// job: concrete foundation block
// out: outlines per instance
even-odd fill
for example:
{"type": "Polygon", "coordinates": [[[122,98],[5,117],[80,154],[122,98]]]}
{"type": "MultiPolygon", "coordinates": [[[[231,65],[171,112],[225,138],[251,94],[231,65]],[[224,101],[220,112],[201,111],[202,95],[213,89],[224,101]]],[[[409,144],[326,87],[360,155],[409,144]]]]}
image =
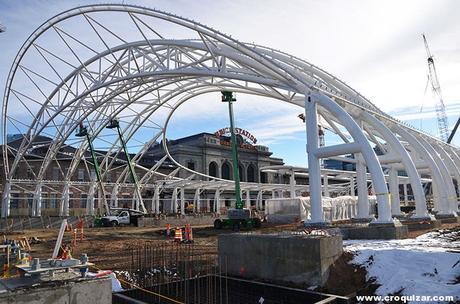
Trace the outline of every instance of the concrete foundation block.
{"type": "Polygon", "coordinates": [[[340,256],[343,250],[342,237],[338,235],[334,236],[315,236],[284,234],[238,234],[218,235],[218,246],[219,260],[223,269],[228,269],[228,274],[246,278],[268,280],[275,282],[286,282],[312,285],[321,285],[325,283],[329,274],[329,268],[340,256]]]}
{"type": "Polygon", "coordinates": [[[110,278],[95,279],[76,281],[64,281],[56,283],[56,281],[47,284],[42,282],[39,286],[32,287],[21,281],[27,279],[12,279],[6,280],[0,283],[0,303],[10,304],[39,304],[84,303],[89,303],[112,304],[112,286],[110,278]],[[15,286],[21,286],[15,288],[15,286]]]}
{"type": "Polygon", "coordinates": [[[445,214],[447,215],[441,214],[437,214],[436,217],[436,219],[441,221],[441,223],[459,223],[460,221],[460,217],[456,216],[452,214],[445,214]]]}
{"type": "Polygon", "coordinates": [[[181,217],[176,217],[178,218],[172,217],[164,218],[160,219],[152,217],[147,217],[139,218],[137,225],[137,227],[165,227],[169,223],[172,227],[179,226],[183,226],[187,223],[193,225],[212,225],[216,218],[208,215],[200,217],[198,216],[193,216],[188,215],[181,217]]]}
{"type": "Polygon", "coordinates": [[[408,237],[408,227],[405,225],[399,224],[370,224],[366,226],[346,227],[341,227],[342,234],[344,239],[402,239],[408,237]]]}
{"type": "Polygon", "coordinates": [[[441,225],[441,221],[439,220],[425,219],[427,220],[419,219],[408,219],[404,221],[401,223],[405,225],[408,227],[408,231],[426,230],[427,229],[439,228],[441,225]]]}
{"type": "Polygon", "coordinates": [[[349,222],[354,223],[369,223],[376,218],[353,218],[349,220],[351,221],[349,222]]]}

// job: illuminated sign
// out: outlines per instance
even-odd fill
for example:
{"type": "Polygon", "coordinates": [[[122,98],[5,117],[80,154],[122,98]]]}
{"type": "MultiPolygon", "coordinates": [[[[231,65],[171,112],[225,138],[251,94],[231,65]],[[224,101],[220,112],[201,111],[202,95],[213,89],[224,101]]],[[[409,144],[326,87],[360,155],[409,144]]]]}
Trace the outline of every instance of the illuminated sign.
{"type": "MultiPolygon", "coordinates": [[[[235,128],[235,131],[237,135],[240,135],[244,137],[253,144],[255,144],[257,143],[257,139],[249,132],[246,130],[239,128],[235,128]]],[[[220,137],[224,135],[230,135],[230,128],[228,127],[219,130],[213,134],[217,137],[220,137]]]]}

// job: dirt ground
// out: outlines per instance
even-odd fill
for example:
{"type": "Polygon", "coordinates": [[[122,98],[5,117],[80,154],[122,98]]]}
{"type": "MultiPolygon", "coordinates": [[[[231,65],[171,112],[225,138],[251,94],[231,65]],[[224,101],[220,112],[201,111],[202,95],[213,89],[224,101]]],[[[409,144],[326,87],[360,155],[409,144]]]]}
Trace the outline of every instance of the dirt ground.
{"type": "MultiPolygon", "coordinates": [[[[85,228],[83,240],[81,242],[77,233],[77,244],[72,249],[72,256],[77,258],[83,253],[87,254],[91,262],[95,263],[100,269],[121,269],[126,262],[126,257],[130,255],[131,250],[146,242],[172,242],[172,239],[168,239],[164,234],[164,228],[159,228],[147,227],[141,228],[129,226],[121,227],[85,228]]],[[[5,234],[5,237],[9,239],[16,239],[22,237],[37,238],[39,242],[31,244],[31,255],[42,259],[51,257],[58,234],[58,229],[37,229],[35,230],[28,230],[5,234]]],[[[212,227],[208,226],[193,226],[193,235],[195,244],[209,246],[210,251],[215,251],[217,244],[217,237],[219,234],[234,233],[230,230],[216,230],[212,227]]],[[[292,225],[270,226],[265,226],[260,230],[264,233],[278,232],[297,229],[297,223],[292,225]]],[[[71,244],[73,237],[73,232],[66,232],[63,240],[63,244],[71,244]]]]}
{"type": "MultiPolygon", "coordinates": [[[[88,255],[90,262],[94,263],[101,269],[121,270],[126,268],[132,250],[145,242],[155,242],[159,244],[173,241],[165,236],[162,228],[114,227],[108,228],[85,228],[83,241],[78,240],[76,245],[72,250],[73,257],[78,258],[83,252],[88,255]]],[[[350,295],[357,292],[363,294],[371,294],[378,286],[366,280],[366,271],[348,263],[352,258],[352,254],[346,253],[334,264],[331,270],[330,279],[321,291],[341,295],[350,295]]],[[[47,258],[51,257],[59,229],[47,229],[45,230],[30,230],[8,234],[6,238],[12,239],[24,236],[37,238],[38,242],[31,245],[31,253],[32,257],[47,258]]],[[[234,233],[230,230],[216,230],[212,227],[206,226],[193,226],[193,234],[195,244],[208,246],[210,252],[215,252],[217,245],[217,236],[221,234],[234,233]]],[[[258,231],[262,233],[272,233],[286,231],[293,231],[302,229],[300,224],[269,226],[265,224],[258,231]]],[[[414,238],[431,230],[430,229],[410,232],[409,237],[414,238]]],[[[63,243],[70,244],[73,237],[72,233],[66,232],[63,243]]],[[[447,228],[460,227],[458,224],[444,224],[441,229],[447,228]]]]}

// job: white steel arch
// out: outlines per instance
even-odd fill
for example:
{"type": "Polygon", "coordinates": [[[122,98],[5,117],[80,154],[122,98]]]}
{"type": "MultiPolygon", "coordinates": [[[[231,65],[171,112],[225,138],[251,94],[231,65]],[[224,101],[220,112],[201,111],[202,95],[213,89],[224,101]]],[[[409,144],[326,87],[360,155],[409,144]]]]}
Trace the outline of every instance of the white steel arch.
{"type": "MultiPolygon", "coordinates": [[[[372,144],[382,145],[374,136],[379,136],[403,157],[394,164],[401,164],[409,175],[415,192],[418,218],[427,214],[419,176],[415,169],[418,159],[411,159],[418,154],[429,168],[434,182],[439,212],[453,214],[458,210],[458,203],[451,177],[460,178],[458,148],[444,143],[389,116],[342,81],[317,67],[291,55],[265,47],[241,42],[206,26],[188,19],[152,9],[129,5],[102,4],[78,7],[62,13],[48,20],[33,33],[18,52],[8,76],[2,108],[3,161],[6,179],[2,199],[2,217],[8,216],[12,187],[28,187],[33,196],[33,215],[40,216],[43,186],[62,194],[61,215],[68,215],[70,190],[89,193],[87,209],[91,214],[96,191],[94,178],[84,182],[75,177],[77,169],[82,162],[90,176],[93,166],[88,156],[88,143],[72,135],[82,123],[88,127],[95,145],[102,172],[102,182],[98,184],[99,194],[106,205],[106,193],[111,193],[112,201],[117,203],[117,193],[123,188],[135,192],[142,206],[142,189],[153,189],[155,194],[151,202],[152,209],[158,212],[159,193],[168,187],[176,192],[180,189],[183,202],[184,189],[195,189],[199,201],[200,189],[211,189],[217,193],[215,199],[218,203],[220,190],[231,189],[231,183],[184,167],[172,158],[167,148],[166,133],[169,118],[182,103],[199,95],[224,89],[273,98],[305,108],[307,120],[307,144],[312,215],[312,223],[322,223],[320,158],[354,154],[362,155],[371,174],[378,201],[378,223],[391,223],[392,219],[388,191],[380,162],[373,149],[372,144]],[[124,139],[135,149],[134,161],[136,173],[141,175],[139,189],[127,181],[127,169],[114,181],[108,181],[109,173],[126,162],[119,156],[122,151],[117,137],[104,128],[114,118],[119,118],[124,139]],[[182,180],[174,176],[177,172],[166,175],[157,171],[166,158],[150,168],[143,166],[141,160],[148,148],[161,137],[167,156],[181,169],[211,181],[182,180]],[[344,139],[344,144],[319,147],[317,135],[317,115],[334,124],[332,128],[344,139]],[[354,118],[358,112],[364,112],[363,116],[372,128],[364,132],[354,118]],[[389,134],[388,129],[394,129],[415,151],[408,153],[402,140],[389,134]],[[58,178],[49,176],[50,166],[57,166],[58,178]],[[8,140],[8,135],[15,133],[24,134],[19,140],[8,140]],[[32,174],[25,179],[19,176],[22,169],[32,174]],[[345,140],[344,129],[350,133],[354,141],[345,140]],[[146,141],[142,134],[147,132],[154,134],[146,141]],[[449,169],[443,166],[442,159],[450,163],[449,169]],[[66,168],[69,157],[73,157],[70,166],[66,168]],[[159,23],[169,25],[162,28],[159,23]]],[[[267,191],[284,187],[292,192],[292,186],[246,183],[241,187],[247,191],[267,191]]]]}

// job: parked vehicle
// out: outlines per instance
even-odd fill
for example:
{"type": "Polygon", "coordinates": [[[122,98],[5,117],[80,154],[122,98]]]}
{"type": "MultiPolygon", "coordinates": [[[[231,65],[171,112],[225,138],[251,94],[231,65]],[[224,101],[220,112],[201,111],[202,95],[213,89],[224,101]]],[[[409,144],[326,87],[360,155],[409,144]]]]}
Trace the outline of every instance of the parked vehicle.
{"type": "Polygon", "coordinates": [[[103,226],[108,227],[113,227],[121,225],[137,225],[138,219],[144,216],[143,212],[132,209],[122,208],[111,208],[110,211],[110,215],[105,216],[101,218],[103,226]]]}

